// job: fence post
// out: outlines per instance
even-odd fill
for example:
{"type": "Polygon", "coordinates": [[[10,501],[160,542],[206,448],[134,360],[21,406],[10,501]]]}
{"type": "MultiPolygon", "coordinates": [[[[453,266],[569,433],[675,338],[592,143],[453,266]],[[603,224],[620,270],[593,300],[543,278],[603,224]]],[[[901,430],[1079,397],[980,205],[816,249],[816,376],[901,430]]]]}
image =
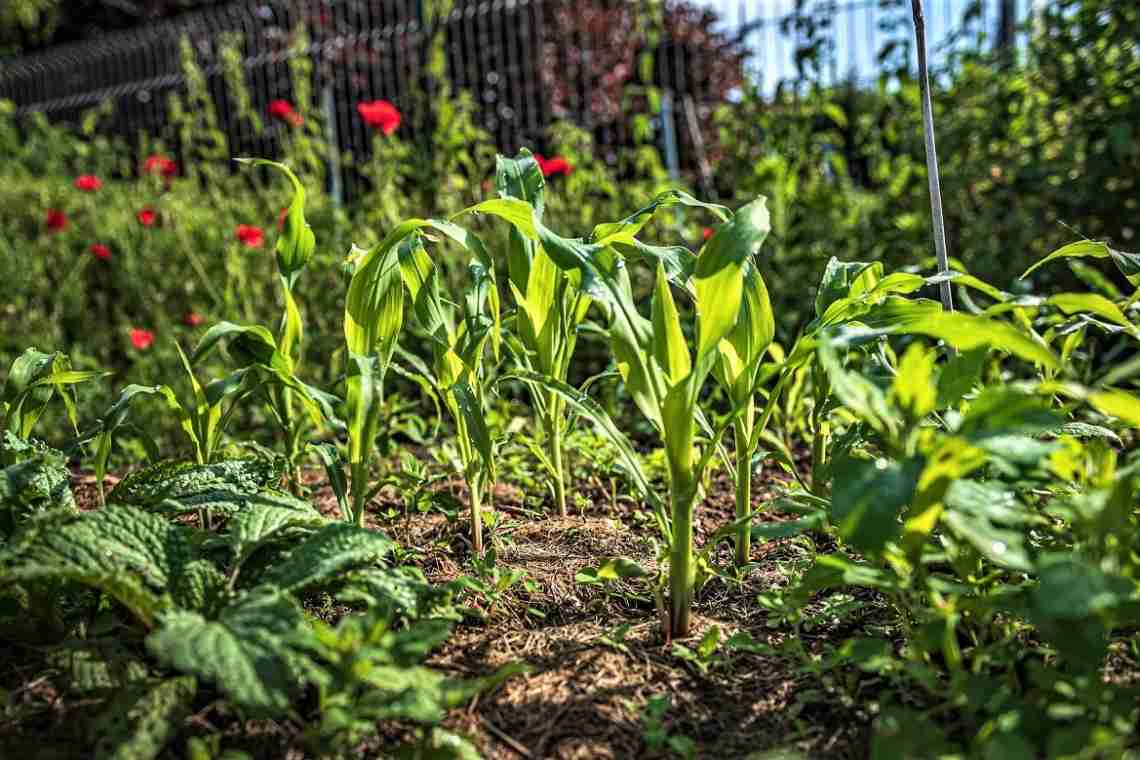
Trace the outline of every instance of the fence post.
{"type": "Polygon", "coordinates": [[[343,192],[336,122],[337,117],[332,86],[330,82],[324,82],[321,91],[321,108],[324,121],[325,139],[328,149],[329,191],[334,207],[339,208],[343,205],[343,192]]]}
{"type": "Polygon", "coordinates": [[[662,137],[664,144],[665,162],[671,178],[676,181],[680,172],[679,159],[674,108],[674,95],[672,89],[666,89],[662,92],[660,117],[662,122],[662,137]]]}

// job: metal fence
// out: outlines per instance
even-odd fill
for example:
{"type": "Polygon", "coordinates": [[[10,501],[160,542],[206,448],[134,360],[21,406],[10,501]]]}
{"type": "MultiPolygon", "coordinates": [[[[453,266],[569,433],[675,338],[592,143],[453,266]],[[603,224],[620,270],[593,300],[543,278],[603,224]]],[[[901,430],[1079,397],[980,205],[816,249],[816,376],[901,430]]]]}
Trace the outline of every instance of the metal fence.
{"type": "MultiPolygon", "coordinates": [[[[233,112],[219,56],[226,36],[236,40],[254,108],[263,113],[272,99],[293,97],[289,60],[302,55],[313,61],[314,98],[327,106],[342,150],[366,151],[370,136],[354,107],[360,101],[381,98],[412,110],[425,73],[429,38],[441,33],[450,85],[472,93],[482,123],[503,150],[541,143],[545,129],[556,119],[567,117],[592,129],[601,144],[622,145],[629,138],[627,113],[645,105],[627,95],[642,78],[643,53],[652,52],[652,84],[671,94],[686,95],[707,110],[711,102],[732,98],[747,81],[764,93],[809,82],[864,81],[905,70],[912,64],[909,0],[693,0],[661,3],[641,0],[457,0],[433,23],[425,0],[247,0],[0,62],[0,97],[14,102],[20,115],[38,111],[53,120],[74,121],[87,109],[108,101],[114,105],[109,128],[129,138],[141,132],[161,135],[167,120],[168,96],[187,87],[180,59],[180,42],[187,39],[204,74],[231,146],[264,155],[273,152],[273,135],[253,130],[233,112]],[[300,28],[304,28],[308,44],[297,44],[300,28]]],[[[934,68],[948,68],[959,54],[986,50],[1012,22],[1023,26],[1031,11],[1030,0],[925,0],[934,68]]]]}

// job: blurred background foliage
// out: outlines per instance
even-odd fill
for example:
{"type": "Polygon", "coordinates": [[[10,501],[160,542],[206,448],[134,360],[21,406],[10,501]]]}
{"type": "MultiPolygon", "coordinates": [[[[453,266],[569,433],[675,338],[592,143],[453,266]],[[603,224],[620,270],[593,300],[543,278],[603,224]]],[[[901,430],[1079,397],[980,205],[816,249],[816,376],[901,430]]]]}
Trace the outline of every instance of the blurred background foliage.
{"type": "MultiPolygon", "coordinates": [[[[236,172],[228,160],[235,152],[218,124],[215,104],[190,50],[184,51],[188,90],[173,101],[165,130],[130,143],[99,128],[109,107],[93,108],[77,127],[54,125],[38,115],[17,119],[11,106],[0,106],[0,236],[0,366],[30,345],[69,351],[79,364],[113,369],[117,383],[153,383],[177,369],[174,339],[187,347],[212,320],[266,321],[279,311],[272,247],[288,188],[265,173],[236,172]],[[178,175],[166,179],[140,170],[149,155],[170,155],[177,144],[178,175]],[[235,238],[238,224],[262,227],[266,241],[254,249],[235,238]],[[94,194],[75,189],[80,174],[97,174],[104,185],[94,194]],[[152,330],[155,344],[141,351],[130,342],[131,329],[152,330]],[[53,230],[44,222],[51,208],[67,215],[66,228],[53,230]],[[91,255],[96,242],[110,248],[109,260],[91,255]],[[139,223],[143,208],[156,212],[154,225],[139,223]]],[[[670,177],[650,124],[634,124],[620,162],[604,161],[591,133],[564,121],[550,129],[542,149],[569,160],[574,172],[550,178],[547,219],[562,234],[581,234],[597,223],[622,219],[653,193],[675,185],[734,207],[760,194],[769,196],[775,227],[765,249],[765,272],[784,342],[811,315],[812,289],[827,258],[882,260],[889,270],[932,268],[918,85],[901,73],[868,86],[801,86],[764,94],[725,65],[716,80],[736,91],[704,119],[711,172],[670,177]]],[[[1140,8],[1110,0],[1060,0],[1038,17],[1027,46],[1014,56],[967,55],[936,83],[935,112],[951,253],[961,266],[1010,292],[1023,286],[1017,277],[1034,259],[1080,236],[1110,240],[1116,248],[1135,249],[1140,158],[1140,53],[1140,8]]],[[[421,133],[405,128],[388,137],[376,134],[369,156],[336,155],[305,90],[312,66],[300,56],[290,60],[302,125],[288,130],[249,108],[241,66],[227,68],[227,96],[252,130],[275,130],[283,160],[296,169],[309,189],[307,213],[319,241],[316,257],[297,289],[310,326],[306,352],[322,361],[306,369],[316,383],[331,383],[344,288],[342,263],[352,244],[368,246],[404,217],[450,214],[492,195],[495,145],[477,122],[473,100],[437,81],[421,133]],[[364,178],[365,193],[342,205],[325,191],[330,159],[364,178]]],[[[688,210],[664,218],[646,239],[698,246],[707,219],[688,210]]],[[[83,5],[24,0],[0,12],[46,30],[83,5]]],[[[501,225],[478,222],[490,250],[501,250],[507,235],[501,225]]],[[[1059,287],[1071,273],[1057,267],[1037,275],[1041,288],[1059,287]]],[[[625,85],[635,97],[653,97],[633,74],[625,85]]],[[[181,7],[172,1],[135,4],[166,12],[181,7]]],[[[457,257],[451,271],[461,278],[466,262],[457,257]]]]}

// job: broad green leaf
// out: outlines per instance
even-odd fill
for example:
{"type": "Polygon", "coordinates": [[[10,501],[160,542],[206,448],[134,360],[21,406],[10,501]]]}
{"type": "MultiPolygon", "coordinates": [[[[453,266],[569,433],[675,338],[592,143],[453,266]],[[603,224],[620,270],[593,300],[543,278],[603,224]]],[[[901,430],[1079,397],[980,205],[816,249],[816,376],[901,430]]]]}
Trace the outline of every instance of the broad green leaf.
{"type": "Polygon", "coordinates": [[[232,518],[228,526],[226,540],[234,556],[236,562],[241,563],[267,543],[281,540],[285,537],[296,539],[300,535],[322,526],[328,522],[309,503],[298,500],[282,500],[276,501],[254,501],[232,518]]]}
{"type": "Polygon", "coordinates": [[[104,760],[150,760],[159,757],[168,744],[176,737],[183,722],[192,712],[194,698],[197,692],[196,680],[191,675],[158,681],[149,681],[144,678],[118,689],[94,721],[99,726],[98,737],[94,745],[94,756],[104,760]]]}
{"type": "Polygon", "coordinates": [[[891,395],[896,405],[908,415],[911,420],[920,420],[936,408],[937,394],[934,381],[934,372],[936,361],[936,353],[916,342],[910,345],[899,362],[897,373],[891,388],[891,395]]]}
{"type": "Polygon", "coordinates": [[[362,356],[350,352],[348,363],[348,374],[346,380],[346,396],[349,460],[353,464],[358,464],[366,461],[375,436],[375,427],[381,402],[382,372],[379,360],[376,356],[362,356]]]}
{"type": "Polygon", "coordinates": [[[404,283],[398,248],[394,245],[373,260],[374,265],[368,269],[358,269],[351,281],[344,325],[346,343],[349,353],[362,356],[377,355],[383,364],[387,362],[398,340],[403,323],[404,295],[404,283]]]}
{"type": "Polygon", "coordinates": [[[395,547],[395,543],[382,532],[343,523],[328,523],[295,546],[284,558],[276,562],[258,579],[259,583],[294,593],[328,582],[350,568],[373,565],[385,559],[395,547]]]}
{"type": "Polygon", "coordinates": [[[862,552],[874,555],[880,553],[888,543],[900,536],[901,528],[899,517],[914,495],[922,464],[913,460],[895,462],[884,459],[862,460],[846,458],[835,465],[832,490],[832,519],[844,541],[862,552]]]}
{"type": "Polygon", "coordinates": [[[938,408],[945,408],[956,404],[973,389],[980,379],[988,354],[988,347],[980,347],[970,350],[956,353],[944,364],[938,379],[938,408]]]}
{"type": "Polygon", "coordinates": [[[514,197],[504,197],[488,200],[466,208],[452,216],[451,221],[467,214],[490,214],[501,218],[514,226],[525,238],[533,240],[538,237],[534,216],[536,209],[525,200],[514,197]]]}
{"type": "Polygon", "coordinates": [[[1059,413],[1041,398],[1017,388],[1001,386],[989,386],[979,393],[971,403],[957,430],[957,434],[975,441],[996,436],[1019,435],[1034,435],[1057,428],[1064,421],[1059,413]]]}
{"type": "Polygon", "coordinates": [[[31,524],[13,540],[3,568],[5,577],[11,581],[58,580],[75,582],[103,591],[121,603],[146,625],[152,625],[156,614],[172,605],[170,590],[175,587],[184,568],[194,557],[194,545],[189,529],[133,507],[112,505],[99,510],[41,524],[31,524]]]}
{"type": "Polygon", "coordinates": [[[156,463],[131,473],[122,479],[111,493],[110,498],[113,502],[143,507],[153,507],[166,500],[180,501],[192,505],[215,498],[219,494],[224,497],[255,494],[279,481],[281,474],[280,463],[251,459],[229,460],[206,465],[201,465],[186,461],[169,460],[156,463]]]}
{"type": "Polygon", "coordinates": [[[1131,426],[1140,428],[1140,398],[1128,392],[1114,389],[1112,390],[1094,391],[1088,395],[1088,400],[1091,405],[1102,413],[1119,419],[1131,426]]]}
{"type": "Polygon", "coordinates": [[[284,715],[300,686],[302,673],[297,656],[292,650],[293,643],[304,631],[307,626],[304,616],[295,603],[282,594],[252,594],[224,610],[218,619],[211,621],[194,612],[172,610],[161,617],[158,629],[146,639],[147,649],[160,663],[179,671],[195,675],[217,686],[233,703],[256,716],[269,717],[284,715]]]}

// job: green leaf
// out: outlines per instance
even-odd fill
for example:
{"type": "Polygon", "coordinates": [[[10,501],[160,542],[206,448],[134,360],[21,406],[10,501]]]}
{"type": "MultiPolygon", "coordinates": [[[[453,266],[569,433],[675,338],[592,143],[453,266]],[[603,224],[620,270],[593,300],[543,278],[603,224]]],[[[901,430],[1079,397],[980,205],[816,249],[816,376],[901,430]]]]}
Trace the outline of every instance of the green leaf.
{"type": "Polygon", "coordinates": [[[582,568],[575,576],[576,583],[592,585],[623,579],[648,576],[648,572],[633,560],[623,557],[613,557],[605,560],[595,567],[582,568]]]}
{"type": "Polygon", "coordinates": [[[863,552],[874,555],[880,553],[889,542],[899,537],[902,527],[898,519],[903,510],[913,499],[922,465],[914,460],[895,462],[884,459],[864,460],[846,458],[833,466],[832,521],[838,528],[840,536],[850,545],[863,552]]]}
{"type": "Polygon", "coordinates": [[[256,501],[249,504],[230,521],[226,538],[237,562],[241,563],[265,544],[287,538],[294,539],[324,525],[327,521],[308,503],[296,499],[276,501],[256,501]]]}
{"type": "Polygon", "coordinates": [[[1054,305],[1069,315],[1082,312],[1088,312],[1135,332],[1135,327],[1116,304],[1103,296],[1093,293],[1065,293],[1052,296],[1047,299],[1047,303],[1054,305]]]}
{"type": "Polygon", "coordinates": [[[366,462],[375,438],[382,398],[383,369],[379,358],[375,355],[365,356],[350,352],[348,358],[348,372],[346,380],[346,397],[349,462],[355,465],[366,462]]]}
{"type": "Polygon", "coordinates": [[[1131,426],[1140,428],[1140,398],[1125,391],[1111,389],[1089,393],[1088,400],[1091,405],[1102,413],[1117,418],[1131,426]]]}
{"type": "Polygon", "coordinates": [[[743,292],[743,272],[745,264],[757,252],[770,230],[770,220],[765,198],[761,197],[742,208],[727,222],[721,225],[706,244],[698,258],[693,277],[696,296],[695,301],[700,320],[697,356],[698,366],[704,356],[709,355],[736,324],[739,317],[743,292]]]}
{"type": "Polygon", "coordinates": [[[95,720],[98,730],[98,737],[94,745],[94,756],[103,760],[150,760],[159,756],[165,748],[179,733],[182,722],[191,714],[193,699],[198,689],[194,677],[184,676],[160,681],[134,683],[117,693],[95,720]]]}
{"type": "Polygon", "coordinates": [[[342,518],[346,520],[350,519],[350,509],[348,501],[349,488],[343,465],[343,459],[339,448],[332,442],[311,442],[307,445],[316,452],[321,461],[338,504],[342,518]]]}
{"type": "Polygon", "coordinates": [[[116,503],[152,508],[165,501],[172,500],[188,505],[196,505],[202,502],[255,494],[280,480],[281,474],[280,462],[270,462],[263,459],[251,459],[229,460],[207,465],[201,465],[186,461],[168,460],[156,463],[131,473],[121,480],[109,497],[116,503]]]}
{"type": "Polygon", "coordinates": [[[1015,435],[1030,435],[1051,431],[1063,423],[1063,417],[1039,397],[1016,388],[989,385],[972,402],[957,431],[959,435],[976,442],[991,437],[1015,435]]]}
{"type": "Polygon", "coordinates": [[[985,346],[995,350],[1006,351],[1028,361],[1042,364],[1053,369],[1059,369],[1058,360],[1048,347],[1009,324],[958,312],[931,315],[914,321],[895,331],[924,335],[942,340],[958,350],[966,351],[985,346]]]}
{"type": "Polygon", "coordinates": [[[30,515],[57,509],[70,511],[75,509],[75,502],[70,486],[70,473],[65,455],[42,445],[29,446],[30,452],[21,455],[21,460],[0,470],[0,538],[6,538],[30,515]]]}
{"type": "Polygon", "coordinates": [[[376,258],[368,269],[358,269],[351,279],[344,326],[346,344],[349,352],[360,356],[377,355],[386,366],[394,350],[403,326],[404,298],[404,283],[400,259],[399,246],[394,245],[376,258]]]}
{"type": "Polygon", "coordinates": [[[938,391],[937,408],[944,408],[955,405],[974,389],[980,379],[988,354],[988,347],[980,347],[972,350],[955,353],[944,365],[938,379],[938,391]]]}
{"type": "Polygon", "coordinates": [[[291,373],[293,368],[291,360],[279,351],[272,333],[262,325],[241,325],[224,321],[211,327],[200,340],[190,359],[190,363],[198,364],[224,340],[228,341],[230,352],[240,364],[260,364],[286,372],[291,373]]]}
{"type": "Polygon", "coordinates": [[[1102,242],[1084,240],[1068,244],[1052,252],[1032,265],[1020,277],[1025,278],[1038,268],[1052,261],[1063,258],[1079,258],[1083,257],[1106,258],[1110,256],[1110,248],[1102,242]]]}
{"type": "Polygon", "coordinates": [[[677,384],[691,372],[692,368],[688,347],[680,323],[678,313],[663,266],[658,263],[655,289],[652,303],[653,347],[654,357],[666,375],[671,385],[677,384]]]}
{"type": "Polygon", "coordinates": [[[396,544],[382,532],[343,523],[330,523],[316,531],[271,567],[259,578],[259,582],[295,593],[329,581],[350,568],[375,564],[390,555],[396,544]]]}
{"type": "Polygon", "coordinates": [[[195,675],[215,685],[235,704],[256,716],[273,717],[284,714],[300,684],[301,670],[291,644],[306,628],[305,618],[294,602],[281,594],[254,594],[225,609],[216,621],[208,620],[196,613],[176,609],[161,616],[159,628],[146,639],[147,649],[160,663],[179,671],[195,675]]]}
{"type": "Polygon", "coordinates": [[[883,269],[881,262],[842,262],[833,256],[827,264],[817,291],[815,305],[816,317],[821,320],[833,303],[841,299],[855,297],[869,290],[882,277],[883,269]]]}
{"type": "Polygon", "coordinates": [[[1025,522],[1024,508],[1017,504],[1013,493],[998,486],[993,486],[962,479],[954,482],[946,494],[943,521],[952,534],[971,545],[980,554],[1001,567],[1024,572],[1032,572],[1033,566],[1024,531],[1007,529],[1001,526],[1025,522]]]}
{"type": "Polygon", "coordinates": [[[194,558],[195,548],[189,529],[133,507],[113,505],[96,511],[40,524],[30,524],[13,539],[4,567],[5,576],[12,581],[48,580],[52,579],[72,581],[101,590],[116,599],[147,625],[152,625],[156,614],[172,604],[169,591],[177,585],[181,573],[194,558]]]}
{"type": "Polygon", "coordinates": [[[920,420],[935,409],[938,400],[934,380],[936,353],[916,342],[910,345],[899,362],[897,373],[891,388],[891,394],[897,406],[908,415],[911,420],[920,420]]]}
{"type": "Polygon", "coordinates": [[[729,209],[720,205],[701,201],[682,191],[674,189],[659,194],[650,204],[619,222],[600,224],[595,227],[590,238],[591,242],[605,245],[620,241],[628,241],[633,239],[655,215],[657,211],[678,204],[690,207],[705,209],[713,213],[717,220],[722,222],[728,220],[731,216],[729,209]]]}
{"type": "Polygon", "coordinates": [[[479,402],[470,386],[464,382],[460,382],[451,387],[450,391],[453,395],[460,414],[464,422],[464,429],[470,441],[474,446],[482,461],[484,471],[491,475],[494,471],[494,459],[493,444],[486,420],[486,412],[479,402]]]}

